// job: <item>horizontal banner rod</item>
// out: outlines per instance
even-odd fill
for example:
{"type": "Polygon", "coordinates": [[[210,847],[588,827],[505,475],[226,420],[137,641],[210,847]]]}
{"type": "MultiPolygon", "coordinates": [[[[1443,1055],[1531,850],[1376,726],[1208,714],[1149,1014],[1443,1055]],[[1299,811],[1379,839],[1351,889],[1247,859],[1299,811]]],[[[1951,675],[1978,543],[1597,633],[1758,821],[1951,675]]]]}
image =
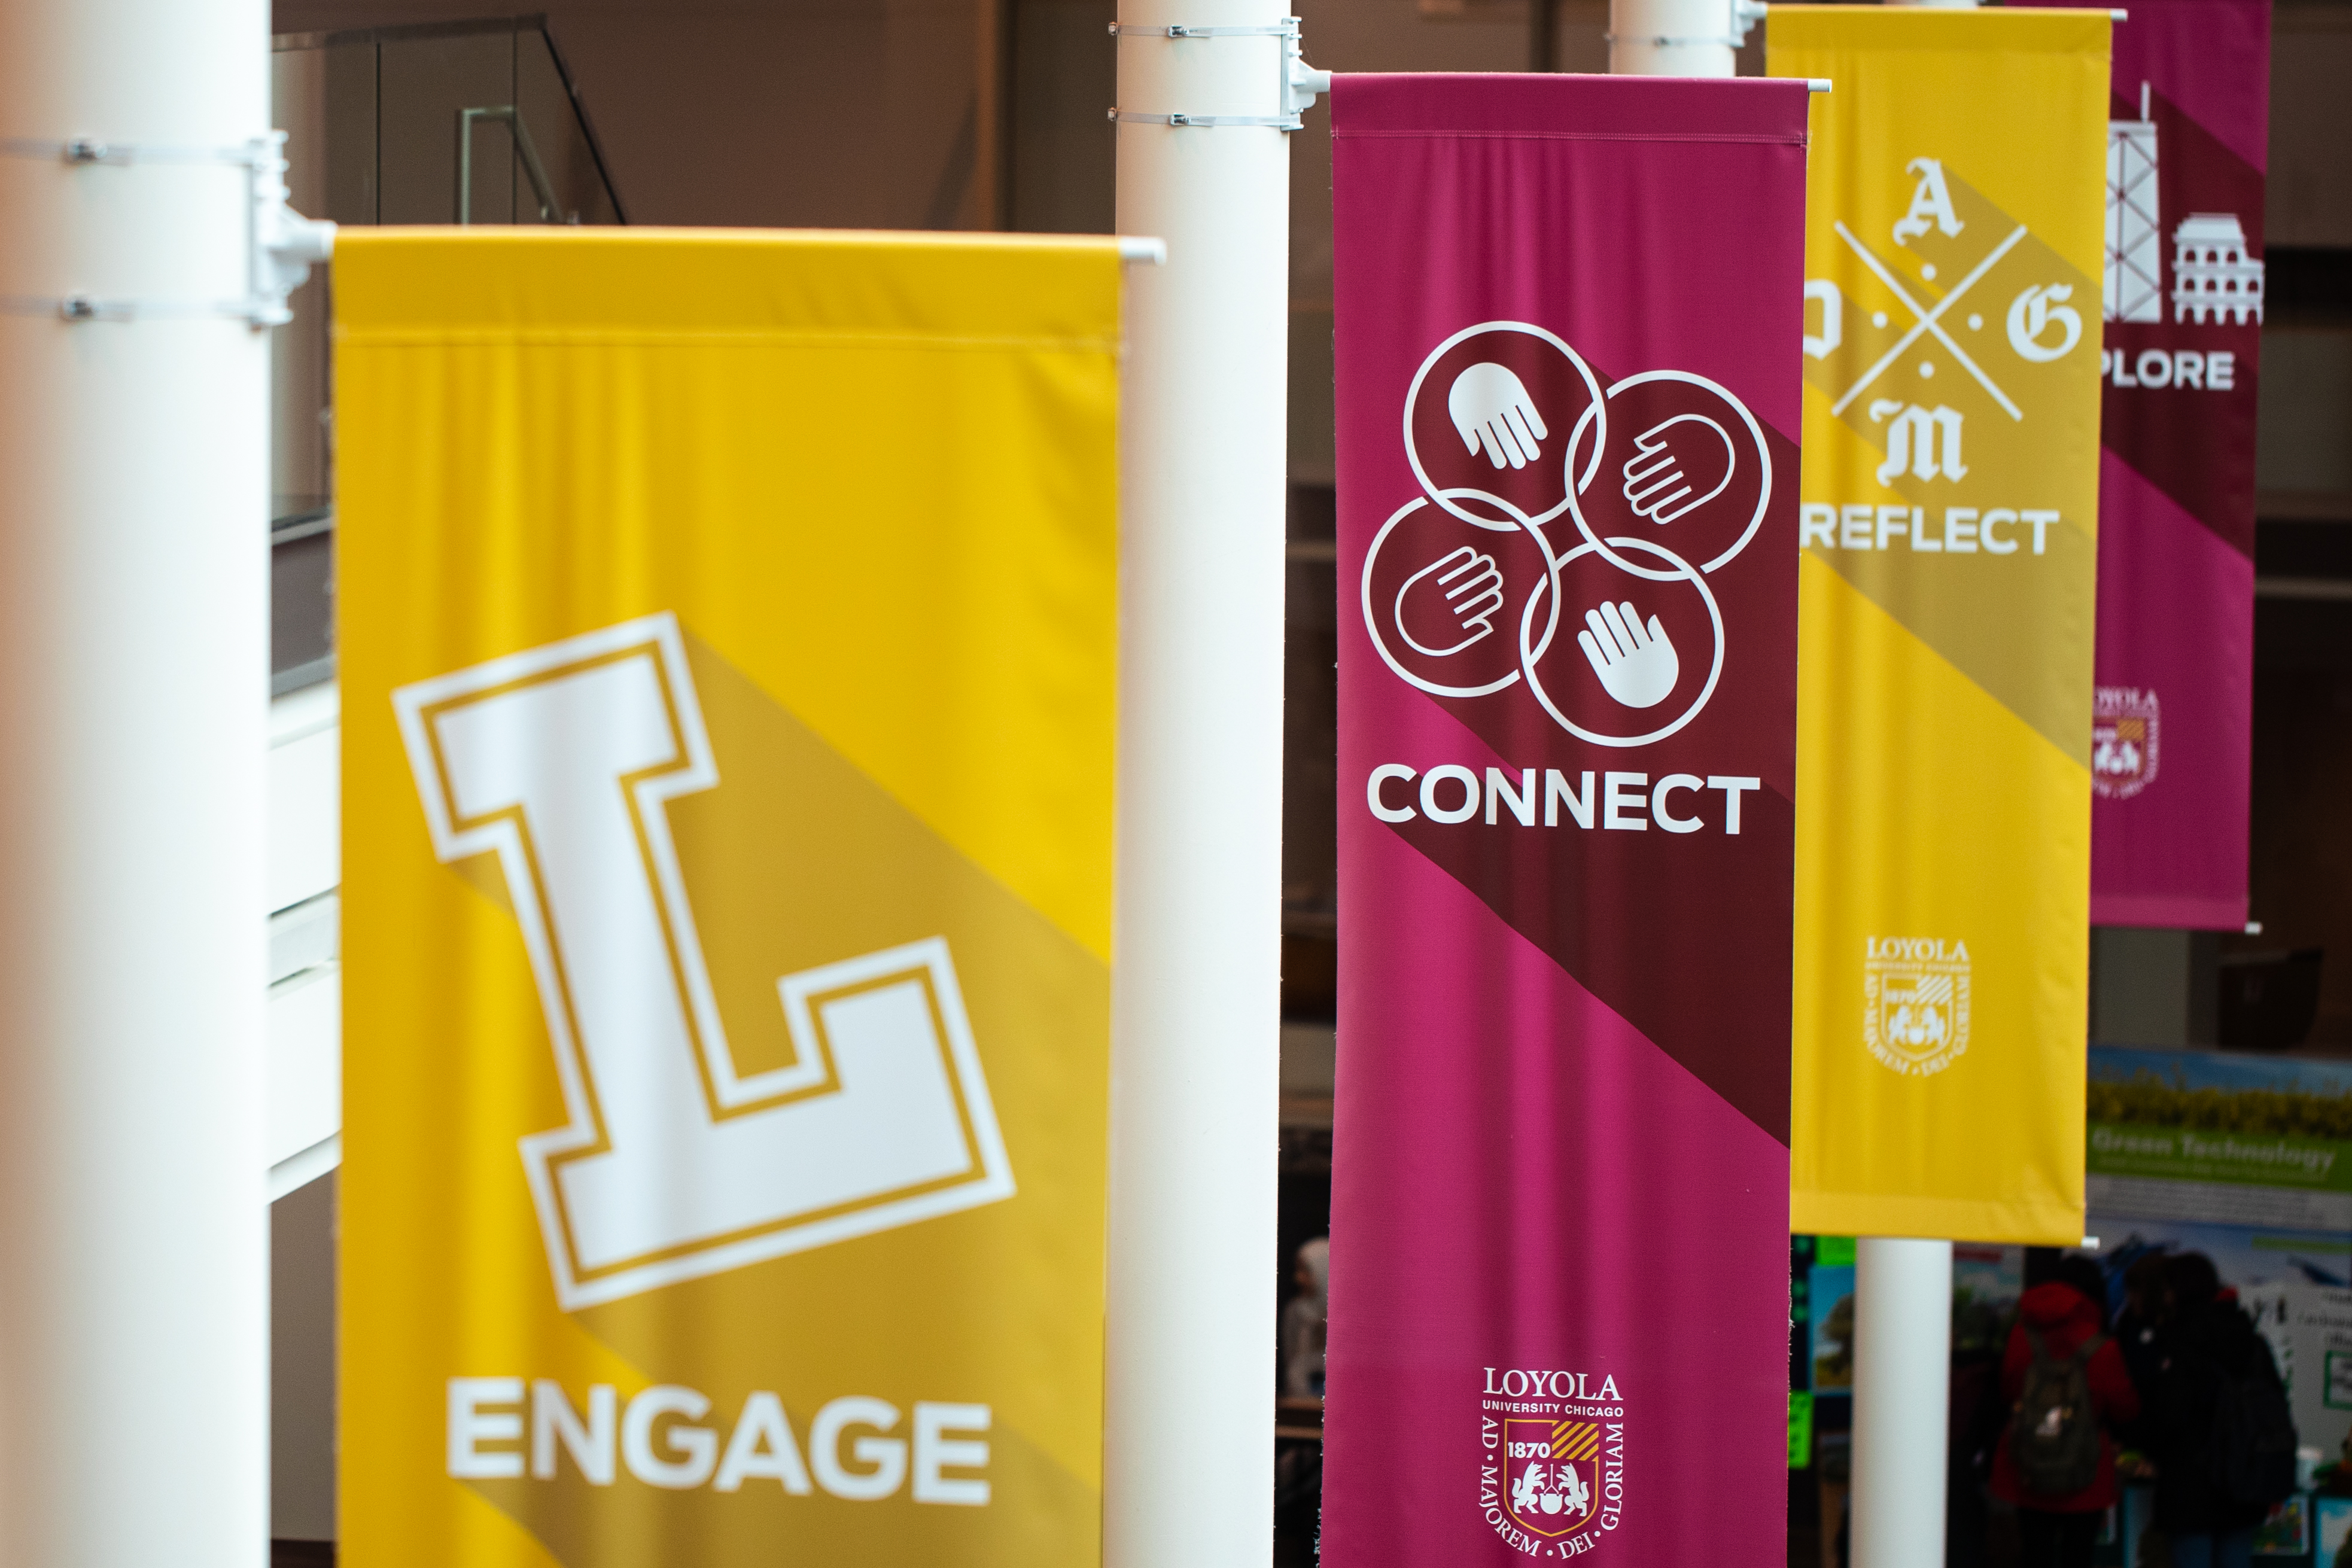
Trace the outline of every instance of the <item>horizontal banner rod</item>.
{"type": "Polygon", "coordinates": [[[1174,127],[1204,128],[1266,128],[1294,131],[1303,127],[1299,116],[1237,116],[1202,115],[1180,112],[1158,113],[1129,111],[1114,108],[1108,111],[1109,120],[1118,123],[1158,124],[1174,127]]]}
{"type": "Polygon", "coordinates": [[[278,155],[264,143],[253,142],[215,146],[179,144],[114,142],[90,138],[42,138],[0,137],[0,155],[82,165],[101,164],[121,167],[138,163],[159,164],[247,166],[278,155]]]}
{"type": "Polygon", "coordinates": [[[1259,26],[1217,26],[1177,25],[1153,26],[1115,23],[1108,25],[1108,33],[1115,37],[1135,37],[1176,39],[1199,39],[1230,37],[1272,37],[1293,38],[1299,37],[1298,18],[1290,17],[1280,23],[1259,26]]]}

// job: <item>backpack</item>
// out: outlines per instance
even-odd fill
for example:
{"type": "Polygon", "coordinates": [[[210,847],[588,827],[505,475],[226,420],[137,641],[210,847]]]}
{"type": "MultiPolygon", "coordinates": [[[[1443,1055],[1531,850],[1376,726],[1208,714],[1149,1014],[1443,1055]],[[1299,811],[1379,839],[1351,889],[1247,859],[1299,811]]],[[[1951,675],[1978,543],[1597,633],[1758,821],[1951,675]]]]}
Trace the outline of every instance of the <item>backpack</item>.
{"type": "Polygon", "coordinates": [[[2097,1477],[2103,1440],[2086,1374],[2089,1361],[2105,1342],[2105,1335],[2093,1333],[2071,1354],[2060,1359],[2049,1354],[2039,1333],[2028,1330],[2032,1356],[2011,1424],[2011,1455],[2027,1491],[2044,1498],[2068,1497],[2090,1486],[2097,1477]]]}
{"type": "Polygon", "coordinates": [[[2269,1505],[2282,1500],[2294,1491],[2298,1437],[2284,1392],[2264,1346],[2256,1364],[2242,1375],[2223,1370],[2218,1385],[2208,1465],[2210,1478],[2217,1491],[2232,1501],[2247,1505],[2269,1505]]]}

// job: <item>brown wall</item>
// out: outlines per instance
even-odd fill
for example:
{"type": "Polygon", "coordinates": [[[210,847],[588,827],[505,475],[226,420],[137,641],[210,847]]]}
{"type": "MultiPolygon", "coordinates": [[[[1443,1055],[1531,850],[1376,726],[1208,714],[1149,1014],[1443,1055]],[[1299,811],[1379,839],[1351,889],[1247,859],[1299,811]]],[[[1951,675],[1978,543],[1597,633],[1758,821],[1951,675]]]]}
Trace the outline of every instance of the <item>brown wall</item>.
{"type": "Polygon", "coordinates": [[[2352,812],[2345,808],[2352,794],[2352,603],[2263,600],[2257,609],[2250,887],[2252,914],[2263,926],[2259,936],[2228,937],[2222,946],[2236,953],[2322,948],[2321,1004],[2309,1043],[2335,1055],[2352,1049],[2352,812]]]}
{"type": "Polygon", "coordinates": [[[2352,5],[2335,0],[2283,0],[2273,10],[2272,121],[2265,227],[2269,245],[2352,247],[2352,5]]]}
{"type": "MultiPolygon", "coordinates": [[[[981,12],[974,0],[544,0],[550,28],[574,76],[633,223],[762,226],[948,227],[974,225],[981,12]]],[[[279,34],[479,17],[506,9],[481,0],[278,0],[273,15],[279,34]]]]}

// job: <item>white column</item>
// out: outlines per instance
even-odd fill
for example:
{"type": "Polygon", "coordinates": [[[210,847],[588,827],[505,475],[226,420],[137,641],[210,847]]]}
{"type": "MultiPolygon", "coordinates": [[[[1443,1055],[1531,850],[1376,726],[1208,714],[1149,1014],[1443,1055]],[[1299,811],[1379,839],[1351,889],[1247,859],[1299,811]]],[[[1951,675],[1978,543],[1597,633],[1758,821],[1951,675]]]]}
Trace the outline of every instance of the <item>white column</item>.
{"type": "Polygon", "coordinates": [[[1945,1240],[1862,1238],[1856,1243],[1851,1553],[1852,1568],[1934,1568],[1944,1561],[1949,1378],[1952,1243],[1945,1240]]]}
{"type": "Polygon", "coordinates": [[[1696,77],[1734,76],[1736,40],[1747,31],[1740,0],[1610,0],[1610,70],[1612,74],[1696,77]]]}
{"type": "MultiPolygon", "coordinates": [[[[234,301],[248,295],[247,172],[229,163],[69,164],[13,144],[0,152],[0,1563],[47,1568],[254,1568],[267,1553],[268,1270],[263,1112],[268,346],[264,333],[218,312],[70,323],[35,301],[75,292],[111,300],[234,301]]],[[[0,137],[205,149],[242,143],[268,128],[268,6],[261,0],[0,0],[0,137]]]]}
{"type": "MultiPolygon", "coordinates": [[[[1105,1528],[1108,1568],[1236,1568],[1270,1558],[1277,1168],[1281,739],[1287,297],[1288,152],[1285,132],[1265,126],[1118,125],[1118,228],[1166,239],[1166,266],[1129,268],[1124,428],[1120,750],[1110,1166],[1105,1528]]],[[[1283,111],[1277,37],[1118,38],[1118,108],[1130,112],[1270,118],[1283,111]]],[[[1122,26],[1268,26],[1284,16],[1276,0],[1120,0],[1122,26]]]]}

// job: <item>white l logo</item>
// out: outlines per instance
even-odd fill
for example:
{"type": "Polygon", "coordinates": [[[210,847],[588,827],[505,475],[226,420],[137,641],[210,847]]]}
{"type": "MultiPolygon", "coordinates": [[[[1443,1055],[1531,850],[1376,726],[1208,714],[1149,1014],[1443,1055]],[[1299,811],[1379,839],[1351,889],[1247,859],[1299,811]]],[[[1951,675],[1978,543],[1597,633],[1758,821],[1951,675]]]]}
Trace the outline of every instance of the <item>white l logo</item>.
{"type": "Polygon", "coordinates": [[[739,1075],[726,1041],[667,820],[667,801],[719,782],[677,622],[664,612],[398,689],[394,701],[437,855],[445,862],[492,851],[500,858],[554,1046],[570,1124],[523,1138],[520,1146],[561,1305],[569,1311],[1007,1197],[1014,1186],[945,940],[936,937],[784,977],[778,982],[795,1060],[768,1071],[739,1075]]]}

